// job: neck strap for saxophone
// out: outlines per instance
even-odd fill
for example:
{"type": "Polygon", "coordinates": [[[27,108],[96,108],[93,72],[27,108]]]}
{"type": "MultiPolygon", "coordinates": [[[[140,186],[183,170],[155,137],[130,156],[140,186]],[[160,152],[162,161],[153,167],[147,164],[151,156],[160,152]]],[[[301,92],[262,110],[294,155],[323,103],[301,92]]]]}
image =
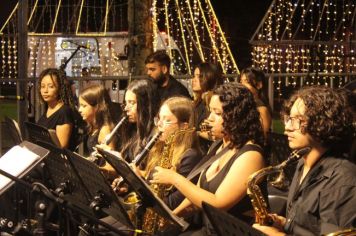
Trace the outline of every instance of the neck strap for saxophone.
{"type": "Polygon", "coordinates": [[[215,161],[221,157],[223,155],[229,150],[229,146],[227,144],[227,146],[223,148],[220,152],[210,158],[205,162],[203,163],[199,166],[191,171],[187,177],[188,180],[192,180],[193,179],[197,176],[204,170],[208,167],[215,161]]]}

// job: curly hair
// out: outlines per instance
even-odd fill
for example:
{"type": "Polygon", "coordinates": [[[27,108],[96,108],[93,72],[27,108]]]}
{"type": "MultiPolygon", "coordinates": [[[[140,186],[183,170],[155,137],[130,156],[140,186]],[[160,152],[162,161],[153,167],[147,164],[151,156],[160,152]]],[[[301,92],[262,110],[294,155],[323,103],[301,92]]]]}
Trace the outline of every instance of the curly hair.
{"type": "Polygon", "coordinates": [[[43,70],[39,76],[38,87],[39,94],[40,100],[43,104],[45,102],[44,101],[41,94],[41,83],[43,78],[48,75],[51,77],[52,81],[56,83],[58,86],[59,100],[61,100],[64,104],[68,105],[73,109],[75,109],[75,104],[73,95],[72,95],[68,80],[67,79],[64,72],[58,69],[54,68],[48,68],[44,70],[43,70]]]}
{"type": "Polygon", "coordinates": [[[306,121],[306,126],[303,127],[302,132],[308,133],[311,136],[324,147],[340,151],[347,151],[349,141],[355,133],[355,128],[353,124],[353,117],[351,109],[349,108],[346,96],[342,91],[338,91],[324,86],[314,86],[310,87],[306,87],[301,89],[292,95],[290,99],[285,103],[282,111],[282,115],[289,114],[294,103],[299,97],[304,103],[306,108],[303,116],[306,121]]]}
{"type": "Polygon", "coordinates": [[[214,95],[218,95],[219,99],[222,104],[223,114],[222,113],[224,131],[230,138],[232,145],[237,148],[240,148],[249,141],[262,146],[264,142],[262,127],[260,120],[260,116],[252,93],[244,86],[238,83],[233,82],[221,85],[214,90],[214,95]]]}

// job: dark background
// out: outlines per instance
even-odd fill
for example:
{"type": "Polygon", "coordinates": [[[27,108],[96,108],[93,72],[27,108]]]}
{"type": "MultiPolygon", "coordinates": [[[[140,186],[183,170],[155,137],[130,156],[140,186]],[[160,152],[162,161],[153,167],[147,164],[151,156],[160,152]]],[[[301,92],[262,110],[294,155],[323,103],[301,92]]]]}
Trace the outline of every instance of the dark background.
{"type": "Polygon", "coordinates": [[[268,9],[272,1],[273,0],[210,0],[213,6],[222,28],[226,36],[235,59],[240,70],[251,65],[251,46],[249,45],[249,41],[253,35],[268,9]]]}
{"type": "MultiPolygon", "coordinates": [[[[249,41],[257,28],[272,1],[273,0],[210,0],[213,6],[223,31],[224,31],[231,50],[234,56],[239,69],[241,69],[251,65],[251,46],[249,45],[249,41]]],[[[17,2],[17,0],[2,1],[0,9],[0,26],[2,26],[4,22],[17,2]]]]}

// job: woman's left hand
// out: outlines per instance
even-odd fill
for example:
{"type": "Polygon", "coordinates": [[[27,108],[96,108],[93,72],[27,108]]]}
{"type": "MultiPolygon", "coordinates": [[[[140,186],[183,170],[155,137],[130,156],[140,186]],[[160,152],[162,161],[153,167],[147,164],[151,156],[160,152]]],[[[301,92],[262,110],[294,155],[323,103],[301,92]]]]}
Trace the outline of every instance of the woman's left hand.
{"type": "Polygon", "coordinates": [[[170,169],[166,169],[161,167],[155,167],[154,170],[152,177],[152,179],[150,182],[154,184],[158,183],[159,184],[173,184],[173,181],[176,175],[176,172],[170,169]]]}

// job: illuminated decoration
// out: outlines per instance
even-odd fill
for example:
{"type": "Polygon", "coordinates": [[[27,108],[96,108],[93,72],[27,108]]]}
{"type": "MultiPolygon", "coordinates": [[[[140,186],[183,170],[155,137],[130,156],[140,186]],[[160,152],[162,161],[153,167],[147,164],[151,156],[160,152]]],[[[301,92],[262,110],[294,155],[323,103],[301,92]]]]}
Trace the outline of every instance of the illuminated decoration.
{"type": "Polygon", "coordinates": [[[294,1],[274,0],[265,15],[250,42],[253,46],[252,56],[254,66],[262,68],[266,72],[273,74],[275,88],[278,95],[282,95],[282,91],[287,87],[297,87],[305,85],[315,85],[319,84],[334,87],[341,87],[352,79],[356,77],[356,8],[354,0],[304,0],[294,1]]]}
{"type": "MultiPolygon", "coordinates": [[[[92,77],[99,76],[119,76],[128,75],[128,68],[127,57],[128,43],[127,0],[109,0],[101,1],[79,0],[75,1],[65,0],[28,0],[29,7],[27,24],[28,28],[28,40],[29,54],[28,77],[37,77],[42,70],[49,67],[58,67],[66,61],[79,45],[83,46],[67,65],[66,71],[67,75],[77,77],[82,76],[83,69],[88,69],[92,77]]],[[[224,34],[209,0],[152,0],[151,12],[153,28],[154,50],[166,50],[172,59],[172,73],[177,74],[192,74],[193,66],[201,62],[209,61],[220,65],[224,73],[239,73],[239,71],[224,34]]],[[[17,78],[17,72],[17,15],[18,3],[5,23],[0,26],[0,59],[1,63],[0,74],[1,78],[17,78]]]]}
{"type": "Polygon", "coordinates": [[[151,10],[156,22],[153,22],[154,30],[153,34],[155,43],[159,35],[156,31],[165,32],[167,36],[166,43],[166,49],[173,59],[175,67],[173,69],[174,73],[180,74],[191,73],[193,66],[201,62],[209,61],[220,65],[224,73],[239,73],[239,71],[224,34],[211,4],[210,0],[167,0],[161,1],[155,0],[151,10]],[[179,51],[171,43],[173,38],[179,51]]]}

